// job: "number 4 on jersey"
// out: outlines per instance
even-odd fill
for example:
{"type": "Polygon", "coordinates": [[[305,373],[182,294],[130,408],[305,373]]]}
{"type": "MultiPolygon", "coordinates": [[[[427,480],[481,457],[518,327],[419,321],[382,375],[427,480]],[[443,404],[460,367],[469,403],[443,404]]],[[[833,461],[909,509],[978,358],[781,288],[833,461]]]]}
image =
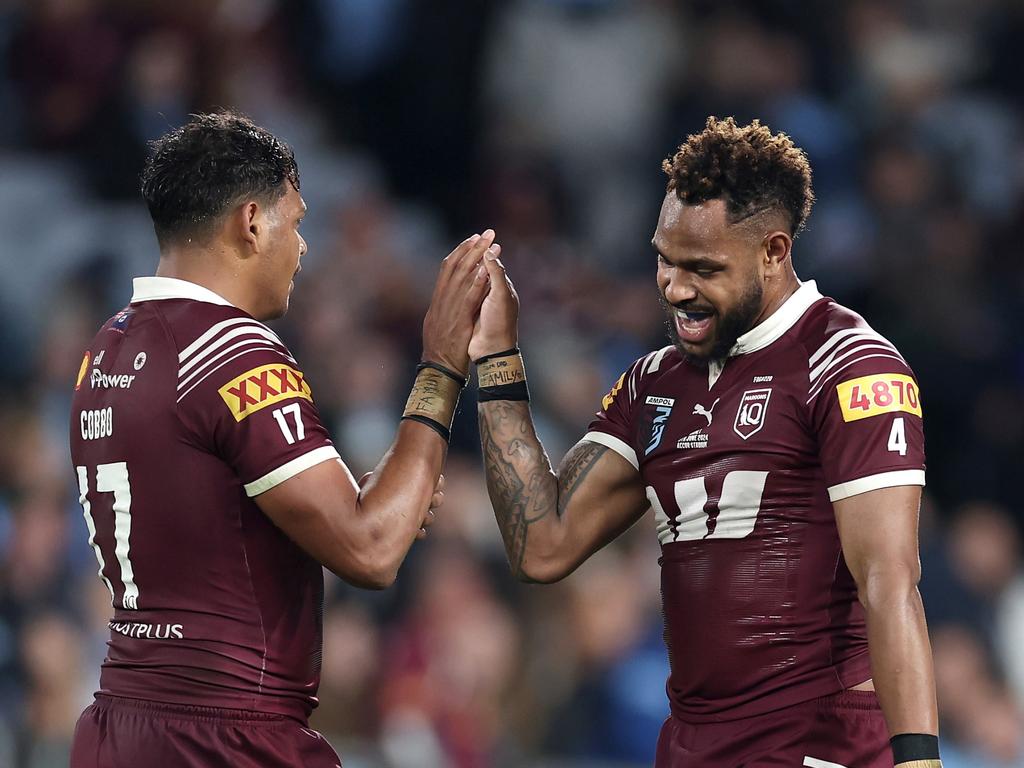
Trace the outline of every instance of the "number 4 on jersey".
{"type": "Polygon", "coordinates": [[[890,452],[897,452],[901,456],[907,456],[908,445],[906,438],[904,418],[901,416],[894,419],[888,439],[887,448],[890,452]]]}

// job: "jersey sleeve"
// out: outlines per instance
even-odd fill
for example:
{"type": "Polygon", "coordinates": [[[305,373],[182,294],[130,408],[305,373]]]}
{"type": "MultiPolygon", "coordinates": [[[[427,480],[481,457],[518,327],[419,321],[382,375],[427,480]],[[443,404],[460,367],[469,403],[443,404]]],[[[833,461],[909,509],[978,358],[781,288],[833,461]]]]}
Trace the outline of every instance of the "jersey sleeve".
{"type": "Polygon", "coordinates": [[[846,332],[844,338],[820,350],[811,358],[808,401],[814,428],[818,437],[819,456],[830,499],[836,501],[869,491],[887,487],[925,484],[925,458],[922,403],[918,384],[912,371],[892,344],[868,329],[854,329],[846,332]]]}
{"type": "Polygon", "coordinates": [[[179,357],[178,402],[179,415],[187,431],[197,443],[221,458],[234,470],[249,497],[253,497],[266,491],[321,462],[340,458],[320,418],[310,386],[297,363],[284,346],[269,330],[253,321],[251,341],[233,339],[233,345],[242,343],[241,354],[226,352],[222,343],[205,352],[186,349],[179,357]]]}
{"type": "Polygon", "coordinates": [[[582,439],[601,444],[617,452],[631,464],[639,470],[638,452],[635,439],[634,412],[642,366],[647,358],[642,358],[632,364],[618,379],[608,393],[602,400],[601,407],[582,439]]]}

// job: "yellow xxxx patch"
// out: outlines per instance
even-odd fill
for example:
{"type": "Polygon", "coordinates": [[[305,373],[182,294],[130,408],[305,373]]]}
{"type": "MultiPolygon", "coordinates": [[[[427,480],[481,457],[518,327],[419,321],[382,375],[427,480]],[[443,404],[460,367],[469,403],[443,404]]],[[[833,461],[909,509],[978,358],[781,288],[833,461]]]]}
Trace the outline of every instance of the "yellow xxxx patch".
{"type": "Polygon", "coordinates": [[[301,372],[285,364],[269,364],[249,370],[219,388],[218,392],[230,410],[236,421],[241,421],[250,415],[268,406],[281,401],[294,398],[301,398],[312,401],[312,393],[301,372]]]}
{"type": "Polygon", "coordinates": [[[866,376],[853,379],[838,384],[836,388],[839,403],[845,423],[892,412],[906,412],[922,417],[922,412],[917,384],[911,377],[904,374],[891,373],[866,376]]]}

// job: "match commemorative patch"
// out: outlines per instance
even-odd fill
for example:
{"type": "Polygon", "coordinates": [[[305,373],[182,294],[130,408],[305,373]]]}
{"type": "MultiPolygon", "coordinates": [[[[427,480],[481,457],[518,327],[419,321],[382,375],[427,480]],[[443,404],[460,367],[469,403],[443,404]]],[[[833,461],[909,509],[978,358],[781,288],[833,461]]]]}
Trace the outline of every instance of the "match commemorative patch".
{"type": "Polygon", "coordinates": [[[250,370],[233,379],[217,390],[238,423],[253,413],[278,402],[294,398],[301,398],[312,401],[311,390],[302,373],[286,364],[275,363],[261,366],[250,370]]]}
{"type": "Polygon", "coordinates": [[[838,399],[844,421],[849,422],[893,412],[905,412],[922,417],[922,411],[916,382],[909,375],[892,373],[865,376],[842,382],[836,386],[838,399]]]}

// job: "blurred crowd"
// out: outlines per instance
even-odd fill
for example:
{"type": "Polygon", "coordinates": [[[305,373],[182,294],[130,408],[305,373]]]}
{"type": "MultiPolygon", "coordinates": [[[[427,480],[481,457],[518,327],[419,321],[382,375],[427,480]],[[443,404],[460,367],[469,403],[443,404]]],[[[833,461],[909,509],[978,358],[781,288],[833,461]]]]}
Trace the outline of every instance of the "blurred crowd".
{"type": "MultiPolygon", "coordinates": [[[[392,438],[420,351],[420,326],[438,262],[465,235],[493,226],[522,300],[521,336],[539,432],[554,461],[582,435],[604,392],[633,359],[665,343],[649,242],[665,186],[659,163],[710,114],[761,120],[790,134],[811,156],[818,203],[793,252],[799,276],[862,313],[900,348],[919,376],[925,408],[929,473],[922,519],[923,590],[933,638],[946,768],[1024,767],[1024,510],[1017,495],[1024,448],[1024,314],[1024,82],[1018,48],[1024,37],[1024,6],[1015,0],[713,0],[0,0],[0,573],[0,766],[64,766],[76,717],[96,689],[111,608],[90,550],[67,452],[68,402],[81,355],[96,328],[131,297],[130,276],[153,273],[158,250],[136,190],[147,142],[199,110],[224,105],[243,110],[296,147],[309,214],[303,231],[310,246],[288,316],[276,325],[304,368],[343,457],[356,474],[370,470],[392,438]]],[[[560,585],[534,588],[512,582],[486,496],[477,447],[474,394],[467,390],[453,432],[446,505],[388,592],[362,593],[327,575],[321,704],[312,721],[337,746],[347,768],[649,765],[666,710],[656,539],[647,519],[560,585]]]]}

